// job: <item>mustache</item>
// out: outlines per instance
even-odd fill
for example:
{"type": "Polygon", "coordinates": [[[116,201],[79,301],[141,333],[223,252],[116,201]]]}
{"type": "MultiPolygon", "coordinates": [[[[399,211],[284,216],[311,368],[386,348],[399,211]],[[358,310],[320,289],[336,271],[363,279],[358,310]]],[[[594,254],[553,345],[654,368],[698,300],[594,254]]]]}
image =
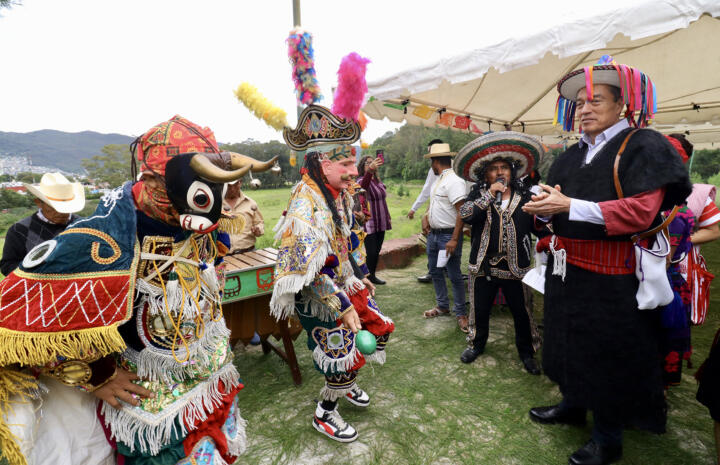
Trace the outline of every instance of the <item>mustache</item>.
{"type": "Polygon", "coordinates": [[[346,181],[351,180],[351,176],[347,174],[342,174],[340,177],[341,180],[346,181]]]}

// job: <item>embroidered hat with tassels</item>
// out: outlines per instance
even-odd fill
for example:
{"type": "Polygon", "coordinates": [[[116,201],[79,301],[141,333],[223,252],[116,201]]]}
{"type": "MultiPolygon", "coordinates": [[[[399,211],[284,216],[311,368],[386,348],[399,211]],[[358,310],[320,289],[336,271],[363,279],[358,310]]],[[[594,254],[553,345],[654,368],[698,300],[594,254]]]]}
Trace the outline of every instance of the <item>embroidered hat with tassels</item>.
{"type": "Polygon", "coordinates": [[[648,76],[636,68],[616,63],[612,56],[603,55],[596,65],[583,68],[572,72],[563,77],[557,84],[559,95],[556,105],[553,125],[560,124],[565,131],[572,131],[575,127],[575,115],[577,94],[580,89],[587,88],[587,95],[593,95],[593,85],[600,84],[605,84],[617,87],[621,90],[621,96],[626,106],[625,117],[636,127],[646,127],[653,117],[657,110],[657,96],[655,86],[648,76]]]}

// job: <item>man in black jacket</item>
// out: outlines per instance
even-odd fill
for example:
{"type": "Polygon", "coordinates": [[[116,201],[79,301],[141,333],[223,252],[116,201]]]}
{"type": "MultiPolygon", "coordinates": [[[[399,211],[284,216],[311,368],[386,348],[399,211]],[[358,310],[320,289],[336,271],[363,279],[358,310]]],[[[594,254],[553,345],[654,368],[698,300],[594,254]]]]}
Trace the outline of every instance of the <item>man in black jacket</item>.
{"type": "Polygon", "coordinates": [[[501,288],[514,319],[516,348],[525,368],[530,374],[539,375],[540,370],[534,358],[531,331],[531,318],[526,309],[522,279],[531,266],[532,246],[531,233],[543,236],[549,234],[544,227],[539,233],[535,228],[533,216],[522,211],[521,207],[530,200],[531,193],[523,189],[518,178],[530,171],[543,153],[543,148],[536,140],[522,134],[511,132],[498,132],[482,136],[465,146],[459,153],[455,168],[468,179],[477,181],[459,212],[463,221],[472,226],[472,233],[469,275],[471,297],[470,328],[467,347],[461,356],[462,363],[470,363],[483,353],[488,339],[490,311],[497,293],[501,288]]]}
{"type": "Polygon", "coordinates": [[[73,213],[80,211],[85,205],[84,189],[80,183],[70,183],[61,173],[46,173],[41,179],[40,184],[33,185],[25,184],[28,191],[36,197],[34,201],[38,208],[38,211],[12,225],[7,232],[0,262],[0,271],[3,275],[7,275],[17,268],[29,251],[39,244],[53,238],[65,230],[68,225],[77,218],[73,213]]]}

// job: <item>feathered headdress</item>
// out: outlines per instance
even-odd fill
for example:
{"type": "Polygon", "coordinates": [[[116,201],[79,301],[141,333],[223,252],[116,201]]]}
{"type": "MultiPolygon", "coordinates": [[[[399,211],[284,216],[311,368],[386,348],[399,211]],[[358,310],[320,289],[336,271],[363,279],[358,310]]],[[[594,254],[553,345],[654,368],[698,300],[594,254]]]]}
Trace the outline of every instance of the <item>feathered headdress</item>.
{"type": "Polygon", "coordinates": [[[347,120],[358,121],[360,109],[364,103],[364,99],[368,89],[365,77],[366,68],[370,60],[362,57],[354,51],[342,59],[338,73],[338,86],[335,92],[332,109],[332,113],[347,120]]]}
{"type": "Polygon", "coordinates": [[[579,69],[568,74],[559,81],[557,87],[559,95],[556,105],[553,125],[560,124],[566,132],[574,129],[577,92],[585,86],[588,97],[593,95],[593,85],[598,84],[607,84],[620,88],[623,100],[627,107],[625,115],[635,127],[646,127],[653,117],[657,110],[657,96],[655,86],[648,76],[637,69],[626,65],[618,64],[610,55],[603,55],[596,65],[579,69]]]}
{"type": "Polygon", "coordinates": [[[298,102],[306,105],[314,103],[322,99],[321,91],[316,78],[316,72],[314,68],[314,51],[312,45],[312,34],[295,28],[290,34],[287,40],[289,59],[293,66],[292,73],[298,102]]]}
{"type": "Polygon", "coordinates": [[[287,113],[281,108],[274,105],[260,93],[256,87],[246,82],[242,82],[235,92],[236,97],[241,102],[260,119],[273,128],[280,131],[285,127],[289,126],[287,122],[287,113]]]}

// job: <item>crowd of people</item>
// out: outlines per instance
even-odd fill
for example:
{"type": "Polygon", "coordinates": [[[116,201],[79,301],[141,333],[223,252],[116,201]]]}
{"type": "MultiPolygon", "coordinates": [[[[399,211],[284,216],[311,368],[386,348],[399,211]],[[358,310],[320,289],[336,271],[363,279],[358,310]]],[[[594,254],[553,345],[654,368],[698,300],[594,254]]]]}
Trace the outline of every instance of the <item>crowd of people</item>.
{"type": "MultiPolygon", "coordinates": [[[[691,355],[690,328],[705,319],[708,289],[692,284],[703,263],[698,246],[720,237],[720,217],[713,186],[691,185],[685,164],[692,156],[692,146],[681,134],[666,136],[645,127],[652,114],[651,81],[641,71],[607,61],[572,72],[560,79],[557,120],[570,130],[576,116],[583,136],[553,161],[545,183],[539,181],[538,167],[545,147],[527,134],[509,131],[486,133],[455,152],[442,140],[429,141],[426,157],[432,165],[424,187],[408,214],[410,218],[429,200],[421,225],[427,240],[427,265],[436,305],[422,314],[429,319],[453,313],[466,341],[459,362],[470,364],[483,354],[489,339],[491,309],[500,292],[512,315],[518,359],[529,374],[545,374],[560,387],[557,404],[529,409],[530,420],[545,425],[584,425],[592,412],[592,437],[568,457],[571,465],[602,465],[619,461],[626,427],[665,433],[667,417],[667,390],[680,382],[683,363],[691,355]],[[542,338],[534,320],[529,274],[533,268],[545,270],[531,286],[545,294],[542,338]],[[469,262],[463,264],[464,231],[470,235],[469,262]],[[534,357],[542,344],[542,365],[534,357]],[[452,304],[448,292],[446,272],[452,286],[452,304]],[[638,78],[623,80],[624,71],[638,78]]],[[[224,255],[251,252],[265,231],[259,206],[241,191],[243,175],[269,169],[274,160],[265,163],[219,149],[211,131],[177,116],[150,129],[133,144],[133,162],[141,164],[135,180],[105,196],[92,217],[75,217],[85,204],[82,187],[53,172],[28,187],[39,209],[9,229],[0,263],[2,311],[9,311],[0,321],[0,448],[11,464],[232,464],[246,446],[240,384],[220,307],[224,255]],[[71,417],[78,428],[62,428],[71,417]]],[[[384,158],[358,155],[359,123],[344,121],[322,106],[310,104],[300,115],[297,127],[283,130],[289,148],[304,154],[301,176],[275,229],[278,251],[270,313],[281,322],[294,315],[304,328],[315,368],[324,381],[310,423],[319,433],[339,442],[355,441],[359,432],[339,414],[341,398],[360,408],[370,405],[372,390],[359,387],[359,371],[368,362],[385,364],[387,343],[396,326],[375,301],[376,285],[387,284],[375,274],[386,232],[392,229],[386,189],[378,174],[384,158]]],[[[698,400],[709,408],[720,454],[720,331],[709,356],[698,372],[698,400]]]]}

